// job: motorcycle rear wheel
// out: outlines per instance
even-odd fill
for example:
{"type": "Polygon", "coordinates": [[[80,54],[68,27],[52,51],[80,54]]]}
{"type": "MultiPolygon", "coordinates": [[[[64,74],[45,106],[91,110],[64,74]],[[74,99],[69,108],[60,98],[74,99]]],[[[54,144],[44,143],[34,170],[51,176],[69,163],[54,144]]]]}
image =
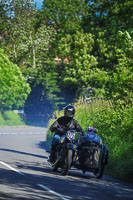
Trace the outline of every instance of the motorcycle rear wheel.
{"type": "Polygon", "coordinates": [[[61,174],[63,175],[67,175],[69,169],[70,169],[72,161],[72,156],[73,152],[72,149],[68,149],[68,151],[67,155],[65,159],[65,163],[63,168],[61,168],[61,174]]]}

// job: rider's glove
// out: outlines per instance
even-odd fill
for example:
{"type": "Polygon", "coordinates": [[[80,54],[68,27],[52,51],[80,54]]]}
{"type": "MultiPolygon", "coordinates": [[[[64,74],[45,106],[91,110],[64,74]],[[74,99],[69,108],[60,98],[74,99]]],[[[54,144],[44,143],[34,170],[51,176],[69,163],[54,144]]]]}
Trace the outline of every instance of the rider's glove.
{"type": "Polygon", "coordinates": [[[87,136],[87,133],[83,131],[81,132],[81,136],[87,136]]]}
{"type": "Polygon", "coordinates": [[[57,128],[56,131],[59,135],[63,135],[64,133],[64,129],[62,128],[57,128]]]}

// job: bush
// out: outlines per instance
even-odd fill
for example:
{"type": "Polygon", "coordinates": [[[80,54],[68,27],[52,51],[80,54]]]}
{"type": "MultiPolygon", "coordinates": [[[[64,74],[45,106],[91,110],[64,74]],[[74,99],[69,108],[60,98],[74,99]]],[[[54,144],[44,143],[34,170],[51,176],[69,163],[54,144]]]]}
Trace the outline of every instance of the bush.
{"type": "Polygon", "coordinates": [[[0,126],[4,126],[5,124],[5,122],[1,113],[0,114],[0,126]]]}
{"type": "Polygon", "coordinates": [[[20,68],[15,64],[9,61],[8,57],[4,52],[4,50],[0,49],[0,109],[2,110],[8,108],[12,109],[14,107],[18,108],[24,106],[25,100],[26,102],[27,97],[30,92],[30,88],[28,83],[26,83],[26,80],[22,74],[20,68]]]}
{"type": "Polygon", "coordinates": [[[5,126],[22,125],[24,125],[24,123],[20,116],[12,111],[6,111],[2,114],[0,114],[0,125],[5,126]]]}
{"type": "Polygon", "coordinates": [[[126,106],[121,108],[119,106],[115,107],[111,107],[103,105],[99,102],[99,105],[94,102],[93,103],[79,106],[77,107],[77,111],[75,117],[81,125],[85,130],[89,126],[93,126],[97,128],[98,132],[98,134],[102,137],[109,150],[109,164],[106,168],[106,171],[110,174],[114,176],[123,180],[129,181],[133,181],[133,161],[132,157],[133,151],[132,147],[133,145],[133,133],[132,114],[132,110],[131,105],[126,106]]]}
{"type": "MultiPolygon", "coordinates": [[[[46,145],[49,149],[50,148],[52,139],[54,134],[55,133],[51,132],[49,128],[51,125],[55,120],[54,118],[51,118],[49,121],[48,129],[46,139],[46,145]]],[[[62,111],[58,112],[59,111],[55,112],[57,118],[61,117],[63,114],[63,112],[62,111]]]]}

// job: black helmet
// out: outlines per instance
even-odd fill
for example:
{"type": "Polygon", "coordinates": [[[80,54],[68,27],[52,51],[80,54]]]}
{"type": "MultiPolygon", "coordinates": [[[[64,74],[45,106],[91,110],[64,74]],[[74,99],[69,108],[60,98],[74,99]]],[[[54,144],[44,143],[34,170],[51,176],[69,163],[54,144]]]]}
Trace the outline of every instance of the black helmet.
{"type": "Polygon", "coordinates": [[[75,113],[75,109],[74,106],[70,105],[67,105],[64,109],[64,116],[69,117],[73,118],[71,117],[73,117],[75,113]]]}

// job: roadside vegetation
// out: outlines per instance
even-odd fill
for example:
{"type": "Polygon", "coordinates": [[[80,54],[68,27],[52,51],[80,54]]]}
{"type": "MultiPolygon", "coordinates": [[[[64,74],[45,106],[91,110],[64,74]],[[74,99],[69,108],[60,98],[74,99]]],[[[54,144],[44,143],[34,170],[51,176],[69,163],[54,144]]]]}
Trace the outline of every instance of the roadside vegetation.
{"type": "Polygon", "coordinates": [[[133,152],[132,146],[133,148],[133,119],[130,117],[133,116],[133,112],[130,106],[124,107],[122,109],[118,107],[113,106],[113,107],[108,106],[105,104],[101,104],[98,99],[97,103],[93,102],[93,101],[88,104],[82,105],[77,106],[76,118],[83,127],[85,131],[88,126],[93,126],[97,128],[98,132],[99,135],[104,139],[104,143],[107,145],[109,152],[109,162],[106,168],[106,173],[107,173],[121,179],[122,180],[131,181],[132,183],[133,177],[133,160],[132,156],[133,152]]]}
{"type": "Polygon", "coordinates": [[[5,126],[22,125],[25,123],[24,122],[20,116],[12,111],[10,109],[22,107],[23,106],[28,95],[30,91],[30,88],[28,83],[26,83],[26,79],[23,76],[21,72],[19,67],[8,59],[8,57],[4,52],[4,50],[0,49],[0,126],[5,126]]]}
{"type": "Polygon", "coordinates": [[[0,126],[12,126],[25,125],[25,123],[22,119],[20,115],[19,117],[19,114],[15,113],[12,111],[7,111],[0,113],[0,126]]]}

